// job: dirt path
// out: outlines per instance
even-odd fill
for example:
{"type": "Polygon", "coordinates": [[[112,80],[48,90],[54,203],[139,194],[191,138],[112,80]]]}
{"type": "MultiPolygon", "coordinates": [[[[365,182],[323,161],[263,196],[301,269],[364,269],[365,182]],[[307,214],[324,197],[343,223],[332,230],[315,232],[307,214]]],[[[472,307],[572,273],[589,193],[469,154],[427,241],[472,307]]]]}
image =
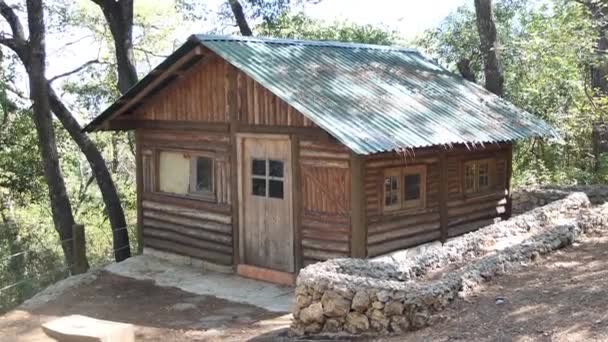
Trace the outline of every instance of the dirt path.
{"type": "Polygon", "coordinates": [[[73,289],[50,302],[27,311],[16,310],[0,317],[0,341],[52,341],[46,337],[40,328],[41,324],[54,318],[72,314],[80,314],[96,318],[131,323],[136,325],[136,337],[138,341],[239,341],[266,334],[289,325],[291,317],[285,313],[273,313],[250,305],[235,303],[209,296],[197,296],[178,289],[154,286],[151,281],[140,281],[103,272],[91,284],[73,289]]]}
{"type": "Polygon", "coordinates": [[[608,237],[588,239],[571,247],[557,252],[513,275],[499,277],[488,283],[474,296],[466,300],[457,300],[442,314],[443,320],[432,327],[416,332],[404,337],[377,339],[377,341],[571,341],[608,341],[608,237]],[[499,298],[504,298],[504,304],[496,304],[499,298]]]}
{"type": "MultiPolygon", "coordinates": [[[[393,342],[402,341],[608,341],[608,238],[594,238],[558,252],[524,269],[519,274],[500,277],[485,285],[476,295],[465,300],[458,300],[442,314],[443,318],[434,326],[408,335],[376,340],[393,342]],[[504,304],[496,304],[496,298],[504,298],[504,304]]],[[[128,322],[136,325],[137,340],[144,341],[288,341],[286,330],[290,322],[290,316],[282,313],[272,313],[254,306],[235,303],[208,296],[197,296],[177,289],[154,286],[151,281],[136,280],[102,272],[91,284],[73,289],[52,301],[28,311],[13,311],[0,317],[0,341],[49,341],[41,331],[40,324],[55,317],[73,314],[82,314],[97,318],[128,322]]]]}

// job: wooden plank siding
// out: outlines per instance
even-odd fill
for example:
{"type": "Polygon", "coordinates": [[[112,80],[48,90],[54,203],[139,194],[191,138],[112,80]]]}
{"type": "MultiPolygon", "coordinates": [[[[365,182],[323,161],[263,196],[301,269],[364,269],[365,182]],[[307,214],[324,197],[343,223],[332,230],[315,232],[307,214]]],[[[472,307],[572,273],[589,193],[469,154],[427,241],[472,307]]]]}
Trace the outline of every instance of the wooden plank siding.
{"type": "Polygon", "coordinates": [[[350,186],[350,172],[349,167],[350,153],[346,148],[337,143],[323,143],[307,140],[300,140],[300,148],[301,202],[301,246],[304,265],[332,258],[350,256],[350,186]]]}
{"type": "Polygon", "coordinates": [[[507,177],[509,144],[500,144],[472,150],[460,147],[447,150],[431,148],[416,150],[406,156],[395,153],[384,153],[368,156],[366,160],[364,186],[366,199],[368,257],[371,257],[406,248],[442,238],[441,225],[446,225],[445,238],[460,235],[488,224],[505,213],[507,201],[508,187],[507,177]],[[391,167],[426,165],[427,174],[426,181],[426,206],[422,209],[411,209],[383,212],[383,192],[384,170],[391,167]],[[472,195],[465,195],[463,187],[463,163],[470,160],[484,159],[492,157],[495,161],[495,168],[492,172],[492,187],[488,192],[472,195]],[[446,168],[444,172],[446,181],[445,208],[441,204],[441,194],[442,158],[446,168]],[[442,211],[444,216],[442,221],[442,211]]]}
{"type": "Polygon", "coordinates": [[[447,210],[448,214],[447,223],[449,237],[457,236],[476,229],[493,222],[495,218],[502,216],[506,213],[509,183],[507,177],[511,176],[507,173],[510,144],[500,144],[465,152],[458,151],[448,154],[447,163],[448,189],[447,210]],[[489,190],[479,194],[469,195],[464,192],[463,177],[463,164],[467,161],[475,160],[489,158],[495,160],[495,169],[491,171],[491,186],[489,190]]]}
{"type": "Polygon", "coordinates": [[[440,172],[438,155],[430,154],[414,158],[391,152],[392,153],[383,153],[367,157],[365,167],[364,187],[366,198],[367,224],[367,242],[368,256],[372,257],[426,242],[439,239],[441,234],[440,229],[439,183],[440,179],[440,172]],[[407,209],[388,212],[383,212],[383,192],[384,170],[390,168],[416,165],[426,165],[426,206],[422,209],[407,209]]]}
{"type": "Polygon", "coordinates": [[[149,166],[154,168],[151,172],[143,173],[144,178],[151,177],[155,179],[142,179],[143,183],[153,184],[143,190],[141,207],[142,233],[144,246],[192,257],[221,265],[233,265],[233,242],[231,204],[232,200],[231,186],[230,143],[229,134],[212,132],[182,132],[141,129],[137,131],[142,152],[150,159],[149,166]],[[177,151],[194,154],[203,152],[214,156],[214,180],[215,196],[214,200],[203,200],[193,195],[175,195],[158,192],[157,171],[157,156],[160,151],[177,151]]]}

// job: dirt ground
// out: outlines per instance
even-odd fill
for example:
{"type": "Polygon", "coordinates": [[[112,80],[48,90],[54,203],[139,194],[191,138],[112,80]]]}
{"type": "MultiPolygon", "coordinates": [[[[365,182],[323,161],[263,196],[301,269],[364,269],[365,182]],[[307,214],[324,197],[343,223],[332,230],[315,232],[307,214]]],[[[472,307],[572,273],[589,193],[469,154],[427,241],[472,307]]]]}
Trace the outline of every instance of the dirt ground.
{"type": "MultiPolygon", "coordinates": [[[[377,339],[378,341],[608,341],[608,238],[592,238],[553,254],[513,275],[500,277],[484,285],[473,297],[458,300],[442,313],[438,323],[431,327],[405,336],[377,339]],[[497,304],[497,299],[503,299],[505,303],[497,304]]],[[[40,324],[55,317],[73,314],[80,314],[98,318],[131,323],[136,325],[137,341],[288,341],[286,330],[290,322],[290,316],[282,313],[274,313],[249,305],[234,303],[208,296],[197,296],[177,289],[154,286],[152,282],[135,280],[103,272],[93,283],[71,290],[52,301],[28,311],[16,310],[0,317],[0,341],[48,341],[40,329],[40,324]]]]}

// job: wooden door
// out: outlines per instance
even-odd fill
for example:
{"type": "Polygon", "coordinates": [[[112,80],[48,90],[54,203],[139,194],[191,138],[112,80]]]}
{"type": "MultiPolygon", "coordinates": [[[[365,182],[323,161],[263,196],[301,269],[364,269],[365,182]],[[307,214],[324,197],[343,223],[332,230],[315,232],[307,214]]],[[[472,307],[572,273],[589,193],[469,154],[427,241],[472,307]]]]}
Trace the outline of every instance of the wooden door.
{"type": "Polygon", "coordinates": [[[290,140],[286,137],[274,137],[270,136],[258,137],[247,136],[240,139],[240,176],[241,218],[240,223],[241,249],[242,263],[285,272],[294,272],[292,185],[291,154],[290,140]]]}

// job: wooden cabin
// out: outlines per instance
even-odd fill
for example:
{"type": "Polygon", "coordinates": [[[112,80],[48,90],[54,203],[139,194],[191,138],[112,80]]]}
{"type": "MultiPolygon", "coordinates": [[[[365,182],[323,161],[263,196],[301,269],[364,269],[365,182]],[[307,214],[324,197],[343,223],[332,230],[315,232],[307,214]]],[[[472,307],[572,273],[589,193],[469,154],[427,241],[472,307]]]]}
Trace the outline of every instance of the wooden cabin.
{"type": "Polygon", "coordinates": [[[104,130],[135,130],[137,158],[138,229],[145,249],[163,251],[192,258],[210,266],[224,266],[246,276],[289,283],[302,267],[325,259],[344,257],[372,257],[435,240],[443,241],[510,215],[510,183],[513,140],[537,136],[556,136],[548,124],[451,73],[412,50],[393,47],[341,43],[207,36],[190,36],[189,40],[85,128],[88,132],[104,130]]]}

